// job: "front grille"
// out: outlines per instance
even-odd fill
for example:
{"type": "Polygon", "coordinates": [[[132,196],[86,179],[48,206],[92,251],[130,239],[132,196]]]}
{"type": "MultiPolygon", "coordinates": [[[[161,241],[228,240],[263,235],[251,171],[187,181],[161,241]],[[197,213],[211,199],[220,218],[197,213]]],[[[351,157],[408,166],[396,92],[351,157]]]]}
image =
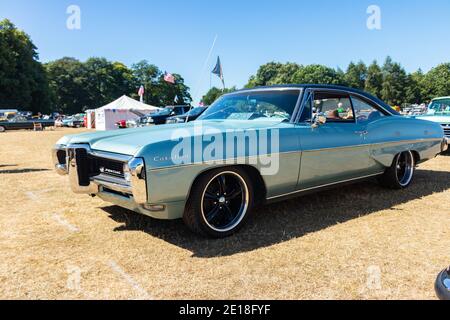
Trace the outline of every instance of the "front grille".
{"type": "Polygon", "coordinates": [[[124,179],[124,164],[123,162],[102,158],[91,156],[89,156],[88,159],[90,163],[91,167],[90,176],[96,176],[102,174],[124,179]]]}
{"type": "Polygon", "coordinates": [[[444,124],[442,125],[444,132],[444,133],[446,137],[450,137],[450,125],[446,124],[444,124]]]}

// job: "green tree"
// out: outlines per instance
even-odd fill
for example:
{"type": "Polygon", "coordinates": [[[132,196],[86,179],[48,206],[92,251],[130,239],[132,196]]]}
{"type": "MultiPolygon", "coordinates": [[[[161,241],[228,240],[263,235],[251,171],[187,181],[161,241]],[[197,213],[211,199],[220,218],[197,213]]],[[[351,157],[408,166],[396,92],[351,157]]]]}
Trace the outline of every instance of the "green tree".
{"type": "Polygon", "coordinates": [[[379,98],[381,98],[381,94],[383,83],[383,73],[381,68],[378,64],[376,60],[368,67],[367,72],[367,74],[365,82],[365,91],[366,91],[379,98]]]}
{"type": "Polygon", "coordinates": [[[55,107],[55,111],[61,112],[65,114],[72,114],[80,112],[84,109],[87,108],[90,103],[88,89],[84,86],[87,82],[84,66],[81,62],[73,58],[67,57],[47,63],[45,66],[49,80],[50,87],[55,107]]]}
{"type": "Polygon", "coordinates": [[[423,91],[425,99],[432,99],[438,97],[446,96],[450,96],[450,63],[445,63],[439,65],[428,72],[425,76],[423,80],[423,91]]]}
{"type": "Polygon", "coordinates": [[[251,88],[259,86],[266,86],[270,84],[277,76],[281,67],[284,66],[280,63],[272,62],[270,62],[259,67],[259,68],[256,75],[250,77],[248,84],[246,86],[247,88],[251,88]]]}
{"type": "Polygon", "coordinates": [[[202,102],[206,105],[210,105],[213,103],[224,94],[236,91],[236,87],[228,88],[227,88],[223,90],[216,87],[212,87],[202,98],[202,102]]]}
{"type": "Polygon", "coordinates": [[[184,104],[190,104],[192,100],[191,96],[189,92],[189,88],[184,82],[184,80],[181,75],[174,73],[173,75],[175,79],[175,84],[168,83],[164,79],[164,75],[160,75],[159,82],[155,89],[155,94],[158,99],[156,105],[163,106],[171,105],[175,104],[179,105],[184,104]],[[177,98],[177,101],[174,99],[177,98]]]}
{"type": "Polygon", "coordinates": [[[175,81],[175,85],[164,81],[164,73],[156,66],[144,60],[133,65],[132,68],[133,73],[137,86],[143,85],[145,89],[144,99],[146,103],[158,106],[173,105],[174,103],[181,104],[190,104],[192,98],[182,76],[178,74],[173,74],[175,81]],[[174,101],[175,97],[178,97],[178,102],[174,101]]]}
{"type": "Polygon", "coordinates": [[[389,56],[385,62],[382,69],[383,71],[383,81],[381,93],[382,99],[387,103],[391,105],[396,105],[400,106],[404,102],[406,93],[407,81],[407,75],[406,71],[402,68],[400,64],[393,62],[389,56]]]}
{"type": "Polygon", "coordinates": [[[293,83],[310,84],[323,84],[344,85],[345,81],[341,73],[340,73],[334,69],[321,65],[309,65],[300,68],[293,76],[293,83]]]}
{"type": "Polygon", "coordinates": [[[38,60],[37,49],[27,34],[22,31],[17,29],[14,24],[7,19],[0,21],[0,107],[9,108],[26,109],[35,113],[40,112],[46,113],[51,111],[50,98],[50,92],[46,75],[44,69],[38,60]]]}
{"type": "MultiPolygon", "coordinates": [[[[132,71],[137,85],[139,88],[142,84],[145,89],[144,100],[146,103],[154,105],[159,105],[159,100],[155,89],[160,81],[160,78],[162,74],[158,67],[152,64],[145,60],[144,60],[132,65],[132,71]]],[[[137,97],[137,88],[136,91],[133,95],[133,97],[137,97]]]]}
{"type": "Polygon", "coordinates": [[[132,73],[122,63],[113,63],[104,58],[89,58],[84,64],[85,80],[84,86],[88,94],[88,103],[87,108],[97,108],[109,103],[123,95],[129,95],[133,90],[132,73]]]}
{"type": "Polygon", "coordinates": [[[301,69],[301,66],[295,63],[285,63],[287,64],[283,64],[277,69],[277,73],[267,82],[267,85],[274,85],[291,84],[295,83],[294,78],[295,73],[301,69]]]}
{"type": "Polygon", "coordinates": [[[423,84],[424,86],[424,75],[421,69],[407,76],[407,84],[405,102],[415,104],[419,104],[423,102],[427,99],[425,95],[424,89],[423,84]]]}
{"type": "Polygon", "coordinates": [[[367,77],[367,73],[368,71],[366,65],[361,61],[356,64],[352,62],[349,65],[345,74],[344,79],[347,85],[352,88],[361,89],[361,90],[365,88],[365,84],[367,77]]]}

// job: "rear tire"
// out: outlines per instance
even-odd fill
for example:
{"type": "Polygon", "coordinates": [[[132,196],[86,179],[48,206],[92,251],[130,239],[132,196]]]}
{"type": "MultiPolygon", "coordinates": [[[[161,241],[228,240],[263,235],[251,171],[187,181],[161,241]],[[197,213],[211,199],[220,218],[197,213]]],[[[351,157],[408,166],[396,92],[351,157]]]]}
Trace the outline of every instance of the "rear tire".
{"type": "Polygon", "coordinates": [[[251,211],[254,201],[254,191],[248,175],[242,168],[233,167],[214,170],[206,173],[198,179],[192,189],[184,214],[183,219],[188,228],[195,233],[213,238],[224,238],[230,236],[238,231],[245,223],[251,211]]]}
{"type": "Polygon", "coordinates": [[[435,290],[437,295],[440,300],[445,300],[450,301],[450,266],[448,269],[444,270],[441,272],[436,280],[435,286],[435,290]]]}
{"type": "Polygon", "coordinates": [[[399,154],[395,157],[393,163],[378,180],[381,185],[387,188],[400,190],[409,187],[413,180],[415,169],[415,161],[414,156],[411,151],[407,151],[399,154]]]}
{"type": "Polygon", "coordinates": [[[0,126],[0,133],[2,133],[6,131],[6,128],[2,126],[0,126]]]}

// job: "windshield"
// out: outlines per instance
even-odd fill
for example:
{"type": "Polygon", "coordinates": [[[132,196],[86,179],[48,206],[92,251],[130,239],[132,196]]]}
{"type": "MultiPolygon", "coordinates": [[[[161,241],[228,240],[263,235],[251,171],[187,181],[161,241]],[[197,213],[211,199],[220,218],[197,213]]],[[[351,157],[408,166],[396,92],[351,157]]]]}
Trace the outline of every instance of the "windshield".
{"type": "Polygon", "coordinates": [[[249,120],[276,119],[290,121],[302,90],[290,90],[254,91],[238,93],[227,95],[220,98],[214,103],[200,116],[199,120],[249,120]]]}
{"type": "Polygon", "coordinates": [[[206,109],[202,107],[199,107],[195,108],[191,110],[184,115],[188,116],[196,116],[202,113],[202,112],[206,109]]]}
{"type": "Polygon", "coordinates": [[[429,107],[429,109],[436,113],[450,113],[450,99],[444,99],[440,100],[436,100],[431,103],[429,107]]]}

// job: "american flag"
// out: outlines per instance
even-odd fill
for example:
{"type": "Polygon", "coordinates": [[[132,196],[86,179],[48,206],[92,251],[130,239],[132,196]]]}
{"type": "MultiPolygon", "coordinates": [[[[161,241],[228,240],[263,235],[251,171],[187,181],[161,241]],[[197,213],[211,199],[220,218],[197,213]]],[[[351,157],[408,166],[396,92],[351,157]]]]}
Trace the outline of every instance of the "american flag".
{"type": "Polygon", "coordinates": [[[165,72],[164,79],[167,82],[173,84],[175,84],[175,78],[172,74],[165,72]]]}

